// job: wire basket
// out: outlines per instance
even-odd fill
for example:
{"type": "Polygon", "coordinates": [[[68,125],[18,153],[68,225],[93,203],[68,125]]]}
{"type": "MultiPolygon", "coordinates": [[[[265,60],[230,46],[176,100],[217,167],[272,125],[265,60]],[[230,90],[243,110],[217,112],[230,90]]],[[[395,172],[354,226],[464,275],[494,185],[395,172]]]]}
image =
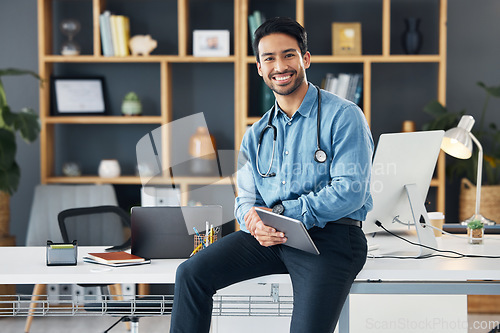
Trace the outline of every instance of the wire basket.
{"type": "Polygon", "coordinates": [[[206,233],[200,234],[195,234],[194,237],[194,247],[193,254],[194,254],[206,247],[207,247],[217,241],[220,232],[219,228],[213,228],[211,232],[209,232],[207,237],[206,233]]]}

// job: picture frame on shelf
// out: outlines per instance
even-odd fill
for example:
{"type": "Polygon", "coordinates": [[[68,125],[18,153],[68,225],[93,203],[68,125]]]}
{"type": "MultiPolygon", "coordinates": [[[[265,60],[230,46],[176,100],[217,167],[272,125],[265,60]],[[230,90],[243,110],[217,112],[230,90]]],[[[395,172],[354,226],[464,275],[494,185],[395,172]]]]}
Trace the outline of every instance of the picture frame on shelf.
{"type": "Polygon", "coordinates": [[[345,23],[333,22],[332,25],[332,43],[333,55],[362,55],[361,32],[361,22],[343,22],[345,23]]]}
{"type": "Polygon", "coordinates": [[[104,77],[61,77],[51,76],[52,100],[52,114],[61,116],[84,115],[103,115],[107,114],[104,77]]]}
{"type": "Polygon", "coordinates": [[[193,55],[196,57],[225,57],[229,56],[230,52],[230,34],[229,30],[193,30],[193,55]]]}

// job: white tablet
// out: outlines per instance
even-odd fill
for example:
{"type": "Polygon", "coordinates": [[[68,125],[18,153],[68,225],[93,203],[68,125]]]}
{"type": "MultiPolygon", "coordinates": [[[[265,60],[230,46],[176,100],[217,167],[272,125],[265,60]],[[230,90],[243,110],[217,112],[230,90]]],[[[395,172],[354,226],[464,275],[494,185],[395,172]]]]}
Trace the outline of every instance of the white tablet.
{"type": "Polygon", "coordinates": [[[282,245],[285,245],[318,255],[320,254],[316,246],[301,221],[267,211],[259,208],[254,208],[265,225],[270,226],[281,232],[283,232],[287,238],[287,241],[282,245]]]}

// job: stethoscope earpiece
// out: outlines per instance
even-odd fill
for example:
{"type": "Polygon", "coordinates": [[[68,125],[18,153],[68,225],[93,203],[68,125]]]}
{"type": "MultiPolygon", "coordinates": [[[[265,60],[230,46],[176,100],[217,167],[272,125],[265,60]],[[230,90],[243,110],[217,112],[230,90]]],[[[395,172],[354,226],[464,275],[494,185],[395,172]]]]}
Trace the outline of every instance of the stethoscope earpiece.
{"type": "MultiPolygon", "coordinates": [[[[272,123],[273,116],[275,112],[275,107],[274,105],[270,112],[267,125],[261,132],[259,137],[257,151],[256,160],[256,164],[257,170],[260,175],[265,178],[271,177],[275,177],[277,173],[270,173],[273,164],[275,148],[275,144],[277,136],[277,129],[272,123]],[[259,156],[260,148],[263,138],[265,131],[269,128],[273,130],[273,144],[272,151],[271,162],[268,169],[264,175],[260,170],[259,165],[259,156]]],[[[317,125],[317,148],[314,154],[314,160],[319,163],[324,163],[327,159],[327,155],[325,151],[320,148],[320,123],[321,101],[321,96],[320,89],[317,85],[316,87],[318,91],[318,102],[317,125]]]]}

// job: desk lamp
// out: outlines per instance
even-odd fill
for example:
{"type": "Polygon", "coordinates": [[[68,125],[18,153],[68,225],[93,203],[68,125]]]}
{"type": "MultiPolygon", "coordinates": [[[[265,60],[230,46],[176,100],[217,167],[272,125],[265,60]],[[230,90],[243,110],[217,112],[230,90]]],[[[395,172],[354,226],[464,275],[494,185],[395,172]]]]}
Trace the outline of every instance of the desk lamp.
{"type": "Polygon", "coordinates": [[[484,217],[480,213],[481,184],[482,180],[483,154],[483,150],[482,146],[475,136],[472,134],[471,130],[475,122],[474,118],[469,115],[463,115],[457,126],[446,131],[442,142],[441,149],[453,157],[461,159],[469,159],[472,155],[472,140],[477,146],[479,151],[478,154],[477,179],[476,184],[476,195],[475,214],[461,223],[465,225],[469,222],[474,220],[478,220],[485,224],[495,224],[495,222],[484,217]]]}

